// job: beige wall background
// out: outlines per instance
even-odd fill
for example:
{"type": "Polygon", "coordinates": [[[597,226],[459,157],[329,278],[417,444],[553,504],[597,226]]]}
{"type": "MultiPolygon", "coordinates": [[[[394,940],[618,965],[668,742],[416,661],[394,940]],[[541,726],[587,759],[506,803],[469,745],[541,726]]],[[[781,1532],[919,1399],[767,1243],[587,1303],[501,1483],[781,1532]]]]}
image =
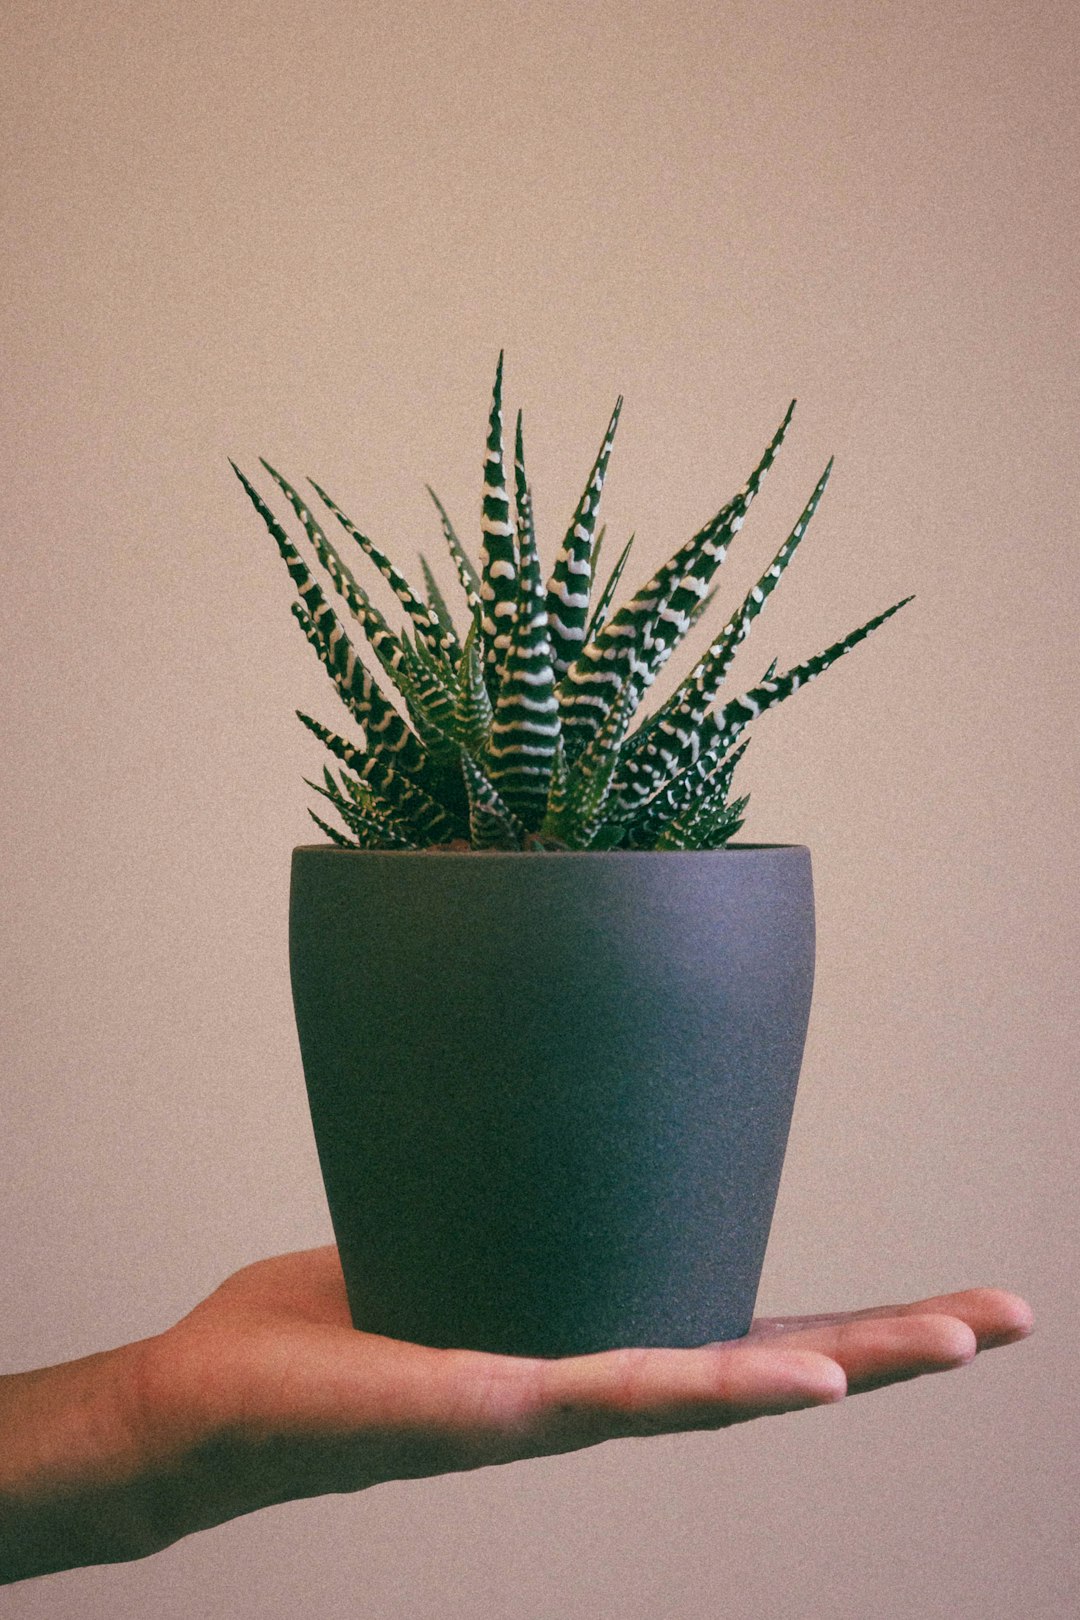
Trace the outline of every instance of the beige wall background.
{"type": "Polygon", "coordinates": [[[761,720],[740,775],[752,798],[745,838],[810,845],[819,903],[818,980],[802,1083],[760,1308],[824,1311],[993,1282],[1028,1295],[1040,1322],[1036,1338],[960,1373],[731,1432],[615,1443],[575,1456],[281,1507],[181,1543],[145,1563],[55,1576],[0,1595],[0,1614],[28,1620],[306,1616],[508,1620],[914,1620],[1058,1620],[1077,1611],[1075,1370],[1077,1222],[1076,984],[1077,22],[1064,0],[861,3],[444,0],[426,4],[13,1],[4,15],[3,569],[0,1362],[7,1370],[69,1358],[165,1327],[240,1263],[330,1237],[293,1026],[285,953],[289,849],[313,836],[302,779],[322,763],[294,708],[338,722],[339,704],[288,613],[292,587],[225,459],[318,477],[397,558],[441,549],[426,479],[475,542],[485,417],[498,348],[506,346],[508,405],[524,407],[540,535],[552,556],[619,391],[627,398],[604,501],[611,543],[638,531],[635,584],[736,490],[795,394],[794,428],[720,582],[733,605],[787,533],[831,452],[837,471],[810,535],[735,668],[739,681],[811,653],[911,590],[917,601],[810,689],[761,720]]]}

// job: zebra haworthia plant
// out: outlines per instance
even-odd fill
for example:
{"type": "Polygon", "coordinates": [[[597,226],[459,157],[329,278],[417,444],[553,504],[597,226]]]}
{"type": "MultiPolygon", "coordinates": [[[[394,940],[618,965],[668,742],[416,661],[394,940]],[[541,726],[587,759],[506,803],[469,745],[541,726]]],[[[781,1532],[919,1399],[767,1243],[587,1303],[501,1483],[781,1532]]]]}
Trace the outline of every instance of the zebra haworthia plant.
{"type": "Polygon", "coordinates": [[[279,549],[299,594],[292,610],[363,735],[356,743],[297,711],[339,764],[311,786],[334,806],[346,832],[309,813],[333,843],[349,848],[407,850],[446,846],[491,849],[689,850],[722,847],[739,828],[748,798],[729,798],[734,768],[748,745],[747,724],[813,679],[912,599],[904,598],[814,656],[777,675],[775,660],[752,689],[722,705],[717,697],[735,653],[793,556],[829,482],[831,459],[784,545],[676,691],[633,732],[630,724],[647,688],[712,599],[711,583],[787,433],[794,401],[745,486],[615,613],[610,608],[634,538],[628,541],[594,604],[593,585],[603,535],[596,518],[621,407],[619,398],[546,585],[542,576],[518,413],[510,495],[504,447],[501,353],[490,411],[484,470],[480,570],[476,571],[437,496],[429,488],[468,608],[468,630],[462,639],[426,559],[421,557],[425,593],[416,593],[394,565],[318,484],[308,480],[325,509],[387,579],[411,626],[395,634],[336,549],[305,498],[265,460],[261,464],[285,497],[326,573],[396,692],[398,708],[366,667],[319,583],[273,512],[236,464],[233,468],[279,549]]]}

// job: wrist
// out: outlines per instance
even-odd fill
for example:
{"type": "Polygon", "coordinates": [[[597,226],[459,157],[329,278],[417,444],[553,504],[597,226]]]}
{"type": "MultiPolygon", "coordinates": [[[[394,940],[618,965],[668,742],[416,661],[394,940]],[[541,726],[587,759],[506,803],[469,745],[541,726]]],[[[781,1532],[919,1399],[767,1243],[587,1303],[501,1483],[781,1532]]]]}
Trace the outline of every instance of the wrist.
{"type": "Polygon", "coordinates": [[[147,1555],[176,1538],[162,1519],[156,1439],[146,1422],[144,1393],[148,1340],[56,1366],[0,1378],[0,1583],[94,1563],[116,1562],[147,1555]]]}

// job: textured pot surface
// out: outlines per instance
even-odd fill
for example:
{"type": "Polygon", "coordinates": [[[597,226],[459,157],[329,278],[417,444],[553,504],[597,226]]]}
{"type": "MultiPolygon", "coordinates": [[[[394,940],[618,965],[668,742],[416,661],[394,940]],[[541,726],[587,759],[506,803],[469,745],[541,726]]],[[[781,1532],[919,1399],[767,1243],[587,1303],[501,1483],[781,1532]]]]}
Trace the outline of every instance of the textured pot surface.
{"type": "Polygon", "coordinates": [[[799,846],[734,846],[710,852],[360,852],[328,846],[301,846],[293,854],[289,934],[293,994],[313,1125],[356,1326],[428,1344],[542,1356],[584,1353],[622,1345],[693,1345],[742,1335],[749,1327],[782,1167],[810,1009],[814,960],[814,908],[809,850],[799,846]]]}

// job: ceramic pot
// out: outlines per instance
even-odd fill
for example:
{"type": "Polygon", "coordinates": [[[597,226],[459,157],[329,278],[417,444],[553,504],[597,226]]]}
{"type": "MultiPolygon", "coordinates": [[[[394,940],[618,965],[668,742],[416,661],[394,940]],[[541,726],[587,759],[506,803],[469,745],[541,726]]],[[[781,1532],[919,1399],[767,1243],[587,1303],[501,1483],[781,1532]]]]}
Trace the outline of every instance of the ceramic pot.
{"type": "Polygon", "coordinates": [[[742,1336],[750,1325],[789,1130],[810,1007],[814,964],[814,908],[809,850],[796,846],[733,846],[709,852],[361,852],[325,845],[294,850],[290,910],[290,962],[295,1009],[313,1126],[354,1322],[361,1329],[427,1344],[533,1356],[563,1356],[629,1345],[691,1346],[742,1336]]]}

